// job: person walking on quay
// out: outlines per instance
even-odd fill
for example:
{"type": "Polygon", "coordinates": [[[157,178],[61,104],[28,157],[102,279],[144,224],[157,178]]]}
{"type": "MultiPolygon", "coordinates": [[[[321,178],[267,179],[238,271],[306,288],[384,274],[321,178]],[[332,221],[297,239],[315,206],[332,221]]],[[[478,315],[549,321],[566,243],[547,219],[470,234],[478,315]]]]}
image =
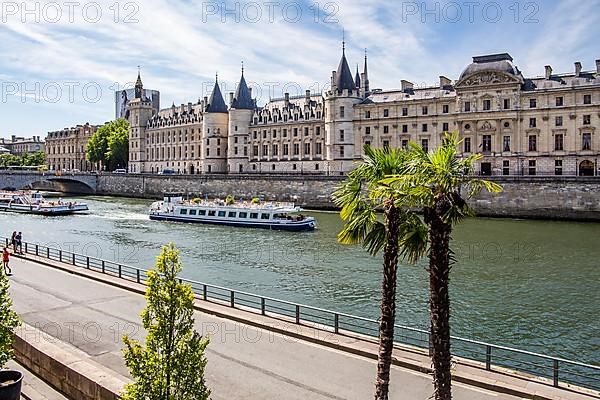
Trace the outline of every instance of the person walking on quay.
{"type": "Polygon", "coordinates": [[[16,237],[17,233],[15,230],[12,234],[11,239],[11,243],[10,243],[13,249],[13,253],[16,253],[16,237]]]}
{"type": "Polygon", "coordinates": [[[12,275],[12,271],[9,265],[9,252],[7,248],[5,247],[4,246],[3,255],[3,263],[4,273],[8,275],[8,276],[12,275]],[[8,273],[7,271],[8,269],[8,273]]]}
{"type": "Polygon", "coordinates": [[[17,232],[19,233],[15,236],[16,244],[16,251],[20,252],[18,253],[22,255],[23,255],[22,244],[22,232],[17,232]]]}

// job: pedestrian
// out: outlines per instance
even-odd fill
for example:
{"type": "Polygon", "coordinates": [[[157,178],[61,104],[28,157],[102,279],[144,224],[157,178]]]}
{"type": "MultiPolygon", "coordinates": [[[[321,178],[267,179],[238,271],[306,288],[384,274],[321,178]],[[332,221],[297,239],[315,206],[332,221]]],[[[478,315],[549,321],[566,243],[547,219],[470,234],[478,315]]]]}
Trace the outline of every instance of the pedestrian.
{"type": "Polygon", "coordinates": [[[22,232],[18,232],[18,233],[15,238],[16,240],[16,247],[19,253],[19,254],[23,255],[22,244],[22,232]]]}
{"type": "Polygon", "coordinates": [[[12,234],[11,239],[11,245],[13,248],[13,253],[16,253],[16,237],[17,233],[15,230],[12,234]]]}
{"type": "Polygon", "coordinates": [[[11,274],[12,276],[12,271],[9,265],[9,252],[7,248],[5,247],[4,246],[3,255],[3,263],[4,273],[10,276],[11,274]],[[8,269],[8,273],[7,271],[8,269]]]}

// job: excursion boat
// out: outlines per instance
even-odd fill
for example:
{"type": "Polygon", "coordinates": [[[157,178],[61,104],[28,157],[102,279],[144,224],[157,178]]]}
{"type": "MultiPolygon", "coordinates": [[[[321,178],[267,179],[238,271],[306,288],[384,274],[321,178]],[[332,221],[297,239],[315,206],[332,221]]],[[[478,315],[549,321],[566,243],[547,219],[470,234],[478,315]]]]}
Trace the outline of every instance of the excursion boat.
{"type": "Polygon", "coordinates": [[[56,201],[48,201],[44,199],[41,193],[37,192],[32,193],[26,192],[0,192],[0,211],[26,213],[44,215],[66,215],[89,210],[87,204],[70,201],[65,201],[60,199],[56,201]]]}
{"type": "Polygon", "coordinates": [[[194,201],[184,200],[182,196],[165,196],[163,201],[159,201],[152,204],[150,210],[150,220],[198,223],[269,229],[274,230],[297,231],[310,231],[315,229],[316,225],[315,218],[300,214],[302,209],[290,203],[260,202],[233,202],[229,204],[221,200],[201,200],[197,199],[194,201]]]}

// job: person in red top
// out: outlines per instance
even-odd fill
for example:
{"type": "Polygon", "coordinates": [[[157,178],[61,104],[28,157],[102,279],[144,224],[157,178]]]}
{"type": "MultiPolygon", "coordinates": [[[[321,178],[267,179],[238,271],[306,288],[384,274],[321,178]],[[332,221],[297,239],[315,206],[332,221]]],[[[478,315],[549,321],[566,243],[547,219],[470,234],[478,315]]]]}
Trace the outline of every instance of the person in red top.
{"type": "Polygon", "coordinates": [[[11,275],[12,273],[12,271],[9,265],[9,253],[7,248],[5,247],[3,251],[3,263],[4,271],[7,275],[11,275]],[[8,273],[7,271],[8,268],[8,273]]]}

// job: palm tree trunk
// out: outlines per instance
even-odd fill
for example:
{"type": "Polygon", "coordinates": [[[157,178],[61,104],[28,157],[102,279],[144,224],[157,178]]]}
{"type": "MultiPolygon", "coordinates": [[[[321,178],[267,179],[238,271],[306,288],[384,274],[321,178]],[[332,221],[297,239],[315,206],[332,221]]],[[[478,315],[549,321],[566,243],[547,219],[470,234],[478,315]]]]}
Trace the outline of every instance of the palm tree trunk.
{"type": "Polygon", "coordinates": [[[390,202],[384,207],[386,236],[386,244],[384,249],[383,278],[382,289],[381,312],[379,331],[379,348],[376,385],[375,400],[388,400],[389,385],[390,379],[390,371],[392,359],[394,335],[397,269],[399,244],[400,209],[397,208],[390,202]]]}
{"type": "Polygon", "coordinates": [[[429,220],[430,238],[429,266],[430,288],[430,298],[431,336],[433,375],[435,400],[451,400],[451,362],[450,339],[450,322],[449,275],[451,263],[450,238],[452,228],[450,224],[443,221],[442,217],[450,206],[448,200],[444,197],[436,200],[434,207],[427,210],[426,218],[429,220]]]}

